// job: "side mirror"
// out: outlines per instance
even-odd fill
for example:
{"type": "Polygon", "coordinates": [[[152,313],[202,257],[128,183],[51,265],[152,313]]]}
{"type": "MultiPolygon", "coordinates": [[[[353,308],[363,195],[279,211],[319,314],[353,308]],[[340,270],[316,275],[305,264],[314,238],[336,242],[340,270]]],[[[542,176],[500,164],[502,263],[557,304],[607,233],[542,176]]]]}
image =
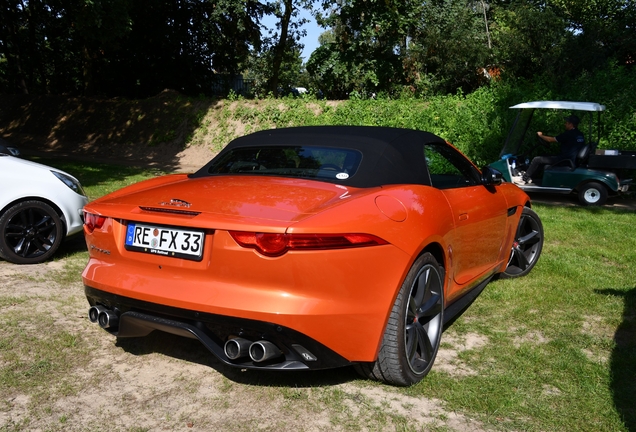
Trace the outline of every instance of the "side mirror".
{"type": "Polygon", "coordinates": [[[498,185],[502,183],[503,176],[501,172],[489,166],[483,166],[481,173],[481,180],[482,184],[486,186],[493,185],[498,185]]]}

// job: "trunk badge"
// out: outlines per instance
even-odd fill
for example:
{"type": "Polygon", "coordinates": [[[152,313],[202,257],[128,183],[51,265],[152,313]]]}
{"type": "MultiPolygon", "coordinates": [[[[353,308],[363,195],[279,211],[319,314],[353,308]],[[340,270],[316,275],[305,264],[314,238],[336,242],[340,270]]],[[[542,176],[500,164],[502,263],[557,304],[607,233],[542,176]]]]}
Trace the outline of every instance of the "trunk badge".
{"type": "Polygon", "coordinates": [[[159,204],[163,206],[170,206],[179,207],[190,208],[192,204],[188,202],[183,200],[177,199],[172,199],[168,202],[160,202],[159,204]]]}

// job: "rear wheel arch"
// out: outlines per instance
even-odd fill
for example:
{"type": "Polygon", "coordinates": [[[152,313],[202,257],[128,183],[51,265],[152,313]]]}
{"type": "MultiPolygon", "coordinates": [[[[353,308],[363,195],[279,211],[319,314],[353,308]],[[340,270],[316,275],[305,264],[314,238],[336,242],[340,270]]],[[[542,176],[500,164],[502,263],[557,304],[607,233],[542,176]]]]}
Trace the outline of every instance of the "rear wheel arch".
{"type": "MultiPolygon", "coordinates": [[[[445,291],[446,285],[446,268],[447,258],[445,254],[443,246],[438,242],[434,241],[426,244],[412,262],[410,262],[399,284],[396,288],[391,304],[393,307],[398,299],[403,288],[404,283],[407,279],[414,265],[425,255],[431,255],[438,265],[442,282],[442,290],[445,291]]],[[[377,367],[375,373],[372,372],[375,362],[356,363],[355,367],[356,371],[364,377],[378,380],[382,380],[377,373],[377,367]]],[[[386,315],[382,334],[383,335],[378,341],[376,356],[376,362],[382,348],[383,337],[386,332],[390,322],[393,308],[389,308],[386,315]]],[[[442,301],[445,297],[444,293],[442,293],[442,301]]]]}
{"type": "Polygon", "coordinates": [[[522,210],[517,226],[513,243],[506,267],[506,269],[498,276],[502,278],[511,278],[524,276],[530,272],[536,264],[541,254],[544,241],[544,231],[542,222],[538,214],[529,206],[525,206],[522,210]]]}
{"type": "MultiPolygon", "coordinates": [[[[442,275],[442,279],[444,290],[446,289],[446,275],[449,269],[447,269],[447,263],[451,261],[447,255],[443,245],[437,241],[432,241],[424,246],[405,271],[402,281],[407,277],[408,272],[414,263],[424,254],[429,253],[435,258],[440,268],[442,275]]],[[[394,302],[396,299],[400,288],[399,286],[395,293],[393,300],[394,302]]]]}
{"type": "Polygon", "coordinates": [[[425,253],[431,253],[443,270],[446,268],[446,258],[444,250],[441,244],[435,242],[429,244],[425,247],[423,249],[418,256],[418,258],[425,253]]]}
{"type": "Polygon", "coordinates": [[[426,253],[431,253],[441,268],[442,272],[445,274],[447,270],[447,264],[449,260],[443,245],[436,239],[428,239],[429,243],[423,243],[420,247],[419,253],[414,251],[413,256],[413,260],[409,262],[404,270],[400,284],[396,289],[394,294],[393,301],[395,301],[402,283],[407,276],[408,272],[412,266],[420,257],[426,253]]]}
{"type": "Polygon", "coordinates": [[[401,386],[408,386],[421,380],[431,369],[439,347],[443,326],[444,298],[444,270],[432,253],[426,248],[413,263],[403,281],[389,313],[389,318],[385,328],[377,356],[375,361],[356,364],[355,368],[358,373],[367,378],[401,386]]]}
{"type": "MultiPolygon", "coordinates": [[[[440,268],[441,272],[444,294],[446,294],[447,282],[446,284],[447,264],[446,266],[447,261],[446,257],[445,252],[441,244],[436,242],[430,244],[422,251],[418,257],[426,253],[430,253],[434,257],[438,264],[440,268]]],[[[446,298],[444,295],[444,299],[446,298]]]]}

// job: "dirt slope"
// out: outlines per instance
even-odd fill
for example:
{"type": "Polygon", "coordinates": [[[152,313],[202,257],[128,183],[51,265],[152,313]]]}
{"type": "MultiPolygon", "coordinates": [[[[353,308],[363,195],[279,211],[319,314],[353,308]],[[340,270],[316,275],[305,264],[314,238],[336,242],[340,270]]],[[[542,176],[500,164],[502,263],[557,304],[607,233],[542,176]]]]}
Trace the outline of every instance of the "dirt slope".
{"type": "Polygon", "coordinates": [[[111,163],[150,166],[167,171],[187,171],[195,169],[211,158],[216,152],[209,145],[186,146],[187,139],[198,126],[197,118],[221,102],[207,100],[195,101],[185,98],[173,91],[166,90],[155,97],[138,101],[121,100],[117,99],[104,100],[58,96],[42,96],[4,95],[0,98],[0,136],[20,148],[25,156],[38,155],[53,155],[111,163]]]}

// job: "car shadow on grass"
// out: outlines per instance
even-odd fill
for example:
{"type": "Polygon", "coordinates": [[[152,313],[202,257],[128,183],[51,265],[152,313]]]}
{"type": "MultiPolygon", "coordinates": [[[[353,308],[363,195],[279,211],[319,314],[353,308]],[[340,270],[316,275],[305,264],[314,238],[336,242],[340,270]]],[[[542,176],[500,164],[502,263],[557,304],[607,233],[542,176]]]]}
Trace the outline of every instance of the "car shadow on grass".
{"type": "Polygon", "coordinates": [[[636,287],[628,290],[610,289],[596,290],[597,294],[621,297],[624,302],[623,320],[616,330],[614,337],[614,345],[610,360],[611,388],[614,404],[622,419],[628,431],[636,432],[636,287]]]}
{"type": "Polygon", "coordinates": [[[578,197],[574,194],[551,194],[536,192],[529,193],[532,203],[542,204],[547,206],[564,207],[572,207],[593,212],[599,212],[603,210],[630,211],[636,210],[636,195],[630,192],[620,196],[611,196],[603,206],[584,206],[579,202],[578,197]]]}
{"type": "MultiPolygon", "coordinates": [[[[236,383],[253,386],[276,387],[307,388],[338,385],[362,379],[352,366],[332,369],[295,371],[291,370],[273,371],[230,367],[218,359],[206,348],[198,340],[185,338],[156,330],[147,336],[138,338],[121,338],[117,340],[116,346],[133,355],[140,356],[157,353],[170,357],[210,367],[228,379],[236,383]]],[[[444,325],[444,332],[465,312],[474,301],[474,298],[444,325]]]]}
{"type": "Polygon", "coordinates": [[[254,386],[289,387],[299,387],[303,388],[329,386],[346,383],[360,378],[352,367],[346,367],[333,369],[306,371],[282,371],[248,370],[228,366],[219,360],[198,341],[159,331],[155,331],[149,335],[141,338],[122,338],[117,340],[116,346],[135,356],[140,356],[157,353],[170,357],[210,367],[218,372],[228,379],[236,383],[254,386]]]}
{"type": "Polygon", "coordinates": [[[79,233],[71,236],[64,240],[61,244],[58,250],[55,255],[55,259],[62,259],[82,252],[86,252],[87,248],[86,243],[83,232],[79,233]]]}

